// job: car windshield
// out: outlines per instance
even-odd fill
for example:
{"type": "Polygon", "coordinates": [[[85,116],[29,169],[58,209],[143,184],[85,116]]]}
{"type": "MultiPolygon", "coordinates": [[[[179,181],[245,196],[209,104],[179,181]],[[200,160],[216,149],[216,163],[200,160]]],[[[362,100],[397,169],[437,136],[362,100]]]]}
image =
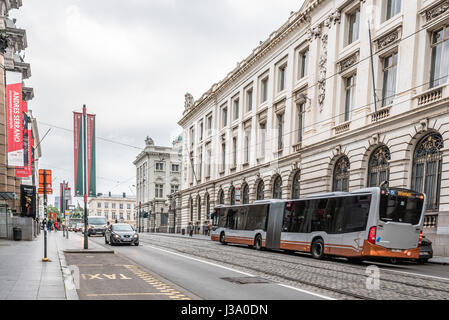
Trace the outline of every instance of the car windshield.
{"type": "Polygon", "coordinates": [[[103,217],[89,217],[89,224],[94,225],[106,225],[106,223],[107,223],[105,218],[103,217]]]}
{"type": "Polygon", "coordinates": [[[85,225],[81,223],[76,225],[78,226],[76,227],[83,227],[85,225]]]}
{"type": "Polygon", "coordinates": [[[133,231],[132,227],[129,225],[113,225],[113,230],[116,231],[133,231]]]}

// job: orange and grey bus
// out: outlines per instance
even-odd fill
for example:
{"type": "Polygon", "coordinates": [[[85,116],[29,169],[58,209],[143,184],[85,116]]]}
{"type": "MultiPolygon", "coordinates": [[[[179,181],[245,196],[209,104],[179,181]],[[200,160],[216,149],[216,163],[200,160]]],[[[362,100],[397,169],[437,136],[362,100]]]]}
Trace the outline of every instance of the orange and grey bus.
{"type": "Polygon", "coordinates": [[[315,259],[322,259],[328,255],[345,257],[356,260],[362,258],[374,257],[418,259],[422,234],[426,198],[424,194],[405,189],[393,188],[367,188],[351,192],[338,192],[312,195],[296,200],[268,200],[256,201],[252,204],[228,206],[220,205],[216,207],[212,216],[212,226],[211,239],[225,244],[230,243],[247,245],[259,250],[263,248],[277,250],[309,252],[315,259]]]}

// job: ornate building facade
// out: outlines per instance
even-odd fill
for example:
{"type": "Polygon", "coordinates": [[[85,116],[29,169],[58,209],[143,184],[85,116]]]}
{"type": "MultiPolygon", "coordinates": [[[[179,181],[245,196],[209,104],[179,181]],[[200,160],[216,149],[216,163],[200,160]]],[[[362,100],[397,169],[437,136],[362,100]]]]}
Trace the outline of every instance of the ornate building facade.
{"type": "Polygon", "coordinates": [[[427,194],[428,200],[425,221],[425,233],[433,242],[435,255],[449,256],[449,48],[449,1],[433,0],[306,0],[298,12],[292,12],[288,20],[222,80],[214,85],[196,101],[186,96],[185,110],[179,123],[184,133],[183,169],[181,199],[182,223],[185,228],[189,222],[200,224],[209,219],[213,206],[219,204],[247,203],[259,199],[277,198],[290,199],[317,193],[335,191],[350,191],[369,186],[387,185],[414,189],[427,194]]]}
{"type": "Polygon", "coordinates": [[[137,204],[138,211],[140,203],[140,213],[144,216],[141,220],[145,231],[156,232],[173,232],[176,225],[180,226],[179,217],[177,219],[175,211],[171,211],[176,207],[171,205],[172,197],[179,192],[181,181],[181,166],[182,136],[172,142],[173,147],[156,146],[151,138],[147,137],[145,141],[146,145],[144,150],[139,154],[133,163],[136,167],[136,182],[137,204]]]}
{"type": "Polygon", "coordinates": [[[112,195],[110,192],[108,195],[98,194],[97,197],[89,199],[89,216],[103,216],[112,224],[116,222],[119,223],[127,223],[135,227],[136,227],[137,210],[136,201],[135,197],[126,196],[126,194],[120,195],[112,195]]]}

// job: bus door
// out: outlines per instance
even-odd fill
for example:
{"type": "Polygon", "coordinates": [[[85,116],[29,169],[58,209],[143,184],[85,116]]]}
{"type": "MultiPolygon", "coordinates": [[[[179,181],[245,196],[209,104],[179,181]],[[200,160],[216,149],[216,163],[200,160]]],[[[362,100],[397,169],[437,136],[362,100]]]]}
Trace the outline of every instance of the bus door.
{"type": "Polygon", "coordinates": [[[271,249],[280,249],[281,233],[282,225],[283,221],[283,217],[285,202],[276,202],[270,204],[268,218],[266,237],[266,248],[271,249]]]}
{"type": "Polygon", "coordinates": [[[379,219],[376,231],[376,244],[390,249],[405,249],[416,248],[418,244],[420,232],[422,231],[425,199],[424,195],[410,191],[396,190],[388,190],[381,189],[379,212],[379,219]]]}

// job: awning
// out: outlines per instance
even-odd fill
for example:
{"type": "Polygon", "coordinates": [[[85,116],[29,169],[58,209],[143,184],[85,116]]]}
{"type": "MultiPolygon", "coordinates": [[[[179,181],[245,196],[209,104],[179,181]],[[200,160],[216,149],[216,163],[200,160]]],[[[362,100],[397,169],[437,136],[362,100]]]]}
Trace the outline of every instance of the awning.
{"type": "Polygon", "coordinates": [[[0,192],[0,200],[16,200],[17,198],[17,197],[16,193],[8,192],[0,192]]]}

